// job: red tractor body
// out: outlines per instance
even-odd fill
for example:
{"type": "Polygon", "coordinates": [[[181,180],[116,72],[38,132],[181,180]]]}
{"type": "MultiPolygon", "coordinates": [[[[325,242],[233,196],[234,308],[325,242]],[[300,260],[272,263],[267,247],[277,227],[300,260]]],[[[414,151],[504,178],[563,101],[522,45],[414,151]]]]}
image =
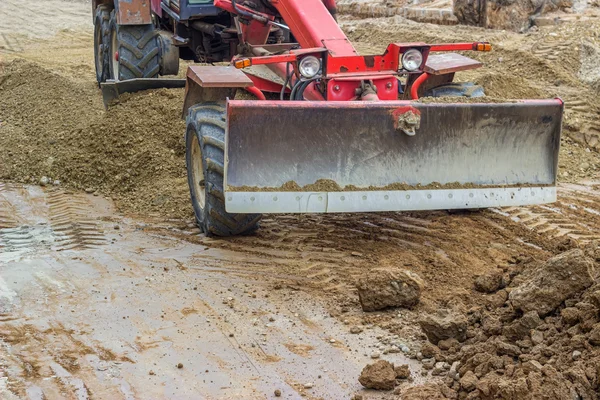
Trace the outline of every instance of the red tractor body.
{"type": "MultiPolygon", "coordinates": [[[[336,22],[334,0],[215,0],[211,6],[220,11],[214,20],[190,19],[186,24],[209,36],[195,52],[197,58],[213,59],[220,53],[230,66],[190,66],[187,73],[184,115],[188,120],[187,161],[192,202],[199,224],[207,234],[232,235],[253,231],[262,213],[351,212],[481,208],[554,202],[563,106],[561,99],[493,101],[484,98],[481,86],[454,82],[456,72],[482,67],[482,63],[455,52],[492,50],[487,42],[435,44],[417,43],[391,43],[381,55],[360,55],[336,22]],[[258,100],[234,100],[238,89],[248,90],[258,100]]],[[[152,2],[155,16],[173,29],[173,41],[182,47],[194,41],[194,35],[179,26],[164,22],[165,14],[172,13],[172,2],[152,2]]]]}

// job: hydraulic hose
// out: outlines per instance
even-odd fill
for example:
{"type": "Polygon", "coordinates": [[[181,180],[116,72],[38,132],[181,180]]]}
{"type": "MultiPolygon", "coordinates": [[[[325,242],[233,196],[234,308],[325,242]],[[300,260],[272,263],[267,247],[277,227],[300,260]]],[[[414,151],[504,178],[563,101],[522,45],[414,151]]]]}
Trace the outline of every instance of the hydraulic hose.
{"type": "Polygon", "coordinates": [[[291,64],[288,62],[286,66],[286,79],[284,84],[282,87],[280,94],[280,100],[282,100],[283,101],[285,97],[285,91],[290,81],[291,77],[290,66],[291,64]]]}
{"type": "Polygon", "coordinates": [[[264,94],[261,90],[254,86],[250,86],[252,87],[246,87],[245,89],[248,93],[252,94],[258,98],[258,100],[266,100],[266,98],[264,94]]]}
{"type": "Polygon", "coordinates": [[[429,74],[427,73],[423,73],[418,77],[416,78],[411,87],[410,91],[411,99],[413,100],[417,100],[419,99],[418,92],[419,89],[422,84],[429,78],[429,74]]]}
{"type": "Polygon", "coordinates": [[[313,78],[311,79],[303,82],[298,89],[296,93],[296,100],[304,100],[304,92],[308,87],[308,86],[320,78],[313,78]]]}
{"type": "Polygon", "coordinates": [[[237,0],[231,0],[233,7],[238,15],[253,19],[265,24],[268,23],[268,19],[265,17],[249,12],[242,10],[238,7],[237,0]]]}

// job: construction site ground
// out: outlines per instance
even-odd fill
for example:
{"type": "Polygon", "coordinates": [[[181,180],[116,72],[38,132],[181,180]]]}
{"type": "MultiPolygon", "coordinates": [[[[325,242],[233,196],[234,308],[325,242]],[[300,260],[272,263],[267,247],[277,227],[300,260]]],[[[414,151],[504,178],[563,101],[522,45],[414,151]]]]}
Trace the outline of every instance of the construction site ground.
{"type": "Polygon", "coordinates": [[[515,339],[517,350],[497,350],[501,364],[466,362],[460,376],[478,376],[476,384],[448,379],[448,372],[435,374],[419,360],[432,348],[417,321],[444,308],[466,317],[468,339],[464,347],[433,347],[436,361],[471,360],[466,351],[490,352],[486,345],[510,324],[520,321],[520,311],[506,312],[510,290],[546,261],[566,251],[596,263],[595,272],[600,270],[597,242],[600,238],[600,22],[593,18],[537,28],[523,34],[462,26],[443,26],[414,22],[398,17],[367,19],[342,17],[341,24],[361,53],[381,53],[389,42],[445,42],[487,40],[494,44],[494,52],[470,54],[486,64],[482,69],[458,74],[458,79],[480,83],[490,97],[510,99],[560,97],[567,103],[560,161],[559,202],[550,205],[455,213],[445,211],[371,214],[266,216],[256,235],[224,239],[206,238],[195,226],[187,188],[181,111],[184,90],[160,90],[127,95],[105,112],[94,74],[91,5],[84,1],[48,0],[42,6],[36,1],[1,0],[0,5],[0,399],[253,399],[274,398],[277,389],[285,399],[350,399],[487,398],[600,398],[600,336],[593,340],[599,310],[584,314],[599,283],[598,272],[591,273],[594,281],[542,317],[540,343],[534,337],[515,339]],[[412,308],[363,313],[357,296],[356,281],[381,268],[409,270],[423,280],[420,303],[412,308]],[[367,390],[357,381],[362,369],[377,357],[410,367],[411,377],[394,391],[367,390]],[[476,278],[498,272],[510,277],[504,288],[487,295],[474,289],[476,278]],[[581,315],[568,328],[564,310],[577,309],[581,315]],[[485,324],[492,319],[500,325],[500,331],[485,324]],[[545,346],[536,357],[535,345],[545,346]],[[388,351],[390,344],[403,351],[388,351]]]}

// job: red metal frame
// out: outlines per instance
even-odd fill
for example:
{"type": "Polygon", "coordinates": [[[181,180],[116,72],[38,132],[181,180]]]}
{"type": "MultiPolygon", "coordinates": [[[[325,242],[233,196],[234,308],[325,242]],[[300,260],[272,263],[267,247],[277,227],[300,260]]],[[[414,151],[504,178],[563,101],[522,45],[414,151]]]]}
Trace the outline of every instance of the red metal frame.
{"type": "Polygon", "coordinates": [[[419,98],[418,93],[418,91],[421,85],[429,78],[429,74],[427,73],[423,73],[412,83],[410,91],[411,99],[416,100],[419,98]]]}
{"type": "MultiPolygon", "coordinates": [[[[323,66],[323,75],[321,79],[325,84],[319,86],[325,89],[325,97],[313,82],[304,92],[305,99],[315,100],[344,101],[357,99],[357,91],[363,82],[368,82],[375,87],[379,100],[397,100],[399,83],[397,77],[402,74],[423,74],[414,81],[413,87],[409,89],[413,98],[417,98],[416,94],[420,85],[428,77],[422,70],[410,72],[402,70],[401,56],[409,49],[418,49],[423,55],[423,68],[430,52],[473,51],[489,48],[489,44],[480,42],[442,44],[410,43],[391,43],[382,55],[360,56],[336,22],[329,10],[335,7],[335,0],[271,0],[271,4],[275,7],[302,48],[279,54],[248,57],[252,65],[266,65],[285,80],[288,62],[294,67],[294,75],[298,77],[297,66],[301,58],[307,54],[321,55],[323,66]]],[[[241,24],[242,42],[257,46],[265,45],[274,16],[241,6],[239,1],[236,8],[243,13],[253,14],[252,18],[243,16],[248,20],[246,24],[241,24]]],[[[215,5],[234,14],[238,13],[230,0],[214,0],[215,5]]]]}
{"type": "MultiPolygon", "coordinates": [[[[283,85],[277,83],[270,80],[265,79],[255,75],[250,74],[246,74],[252,81],[254,85],[258,89],[263,92],[274,93],[281,93],[283,85]]],[[[289,93],[291,89],[286,88],[284,93],[289,93]]]]}
{"type": "Polygon", "coordinates": [[[160,18],[162,17],[162,13],[163,11],[161,7],[161,0],[151,0],[151,4],[152,12],[158,16],[160,18]]]}

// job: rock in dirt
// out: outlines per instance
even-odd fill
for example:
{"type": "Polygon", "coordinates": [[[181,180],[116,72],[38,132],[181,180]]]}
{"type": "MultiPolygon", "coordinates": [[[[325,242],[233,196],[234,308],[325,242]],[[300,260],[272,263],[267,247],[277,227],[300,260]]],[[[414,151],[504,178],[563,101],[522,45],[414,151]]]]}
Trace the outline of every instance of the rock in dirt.
{"type": "Polygon", "coordinates": [[[411,374],[410,370],[409,365],[405,364],[404,365],[396,366],[395,368],[396,378],[401,379],[405,379],[409,378],[411,374]]]}
{"type": "Polygon", "coordinates": [[[427,384],[429,385],[417,386],[408,388],[401,393],[400,400],[442,400],[453,397],[445,396],[442,392],[441,387],[434,384],[427,384]]]}
{"type": "Polygon", "coordinates": [[[364,367],[358,380],[364,387],[379,390],[390,390],[394,389],[396,382],[396,373],[394,369],[394,365],[387,361],[383,360],[380,360],[364,367]]]}
{"type": "Polygon", "coordinates": [[[360,327],[356,326],[352,326],[350,329],[350,333],[353,334],[358,334],[363,332],[363,329],[360,327]]]}
{"type": "Polygon", "coordinates": [[[594,240],[586,245],[583,250],[587,257],[589,257],[595,261],[596,262],[600,262],[600,240],[594,240]]]}
{"type": "Polygon", "coordinates": [[[569,326],[571,326],[575,324],[579,321],[580,316],[580,312],[577,308],[573,307],[567,307],[562,310],[560,314],[564,322],[569,326]]]}
{"type": "Polygon", "coordinates": [[[526,313],[530,311],[537,311],[540,316],[545,316],[554,310],[565,300],[579,293],[593,284],[594,280],[594,262],[586,256],[582,250],[574,249],[552,258],[543,264],[539,264],[531,270],[524,272],[524,281],[510,293],[509,299],[513,307],[526,313]]]}
{"type": "Polygon", "coordinates": [[[599,346],[600,346],[600,323],[596,323],[593,327],[589,335],[589,341],[592,345],[599,346]]]}
{"type": "Polygon", "coordinates": [[[600,309],[600,289],[589,294],[589,297],[592,303],[595,307],[600,309]]]}
{"type": "Polygon", "coordinates": [[[478,276],[475,280],[474,285],[475,289],[480,292],[487,293],[493,293],[497,291],[503,287],[503,273],[499,271],[494,272],[478,276]]]}
{"type": "Polygon", "coordinates": [[[452,348],[456,348],[459,347],[459,341],[454,338],[449,338],[451,339],[440,340],[438,343],[438,347],[442,350],[448,350],[452,348]]]}
{"type": "Polygon", "coordinates": [[[530,331],[540,325],[542,321],[536,311],[530,311],[522,316],[521,318],[508,325],[504,326],[502,333],[508,338],[514,340],[518,340],[530,335],[530,331]]]}
{"type": "Polygon", "coordinates": [[[392,307],[412,307],[419,303],[423,282],[417,275],[409,271],[401,270],[378,269],[370,271],[360,278],[357,284],[358,292],[361,305],[364,311],[374,311],[392,307]]]}
{"type": "Polygon", "coordinates": [[[467,371],[463,377],[459,381],[462,388],[468,392],[473,391],[476,387],[478,380],[477,376],[471,371],[467,371]]]}
{"type": "Polygon", "coordinates": [[[436,363],[436,359],[434,358],[426,358],[421,361],[423,366],[426,370],[430,370],[433,369],[436,363]]]}
{"type": "Polygon", "coordinates": [[[437,346],[432,344],[428,342],[426,342],[422,345],[420,353],[421,355],[421,359],[426,358],[434,358],[439,357],[440,351],[440,350],[437,346]]]}
{"type": "Polygon", "coordinates": [[[467,320],[465,316],[454,311],[443,309],[434,314],[428,314],[422,317],[419,321],[419,325],[427,336],[430,342],[436,344],[441,340],[454,338],[460,342],[466,340],[467,320]]]}
{"type": "Polygon", "coordinates": [[[495,342],[497,354],[500,355],[507,355],[513,357],[518,357],[521,353],[521,352],[520,348],[516,345],[508,343],[499,340],[495,342]]]}

